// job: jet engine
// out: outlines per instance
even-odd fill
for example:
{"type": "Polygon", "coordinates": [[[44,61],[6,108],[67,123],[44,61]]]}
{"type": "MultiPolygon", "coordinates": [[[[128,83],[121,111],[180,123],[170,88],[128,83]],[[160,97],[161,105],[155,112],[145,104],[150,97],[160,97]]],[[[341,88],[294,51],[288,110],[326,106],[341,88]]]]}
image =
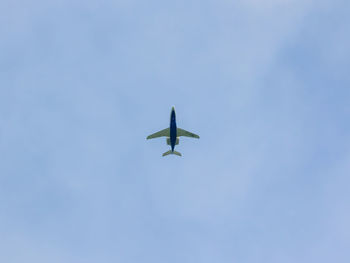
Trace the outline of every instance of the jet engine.
{"type": "MultiPolygon", "coordinates": [[[[168,145],[172,144],[170,142],[170,138],[167,138],[166,141],[167,141],[167,145],[168,145]]],[[[176,145],[180,144],[179,143],[179,139],[177,136],[175,144],[176,145]]]]}

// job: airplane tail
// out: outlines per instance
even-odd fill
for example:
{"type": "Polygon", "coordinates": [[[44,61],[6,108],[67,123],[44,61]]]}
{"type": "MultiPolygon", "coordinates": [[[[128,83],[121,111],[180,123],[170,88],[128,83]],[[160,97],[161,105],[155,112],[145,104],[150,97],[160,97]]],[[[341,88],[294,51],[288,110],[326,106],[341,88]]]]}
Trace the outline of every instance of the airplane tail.
{"type": "Polygon", "coordinates": [[[163,157],[168,155],[170,154],[179,155],[177,156],[182,156],[181,153],[180,153],[176,151],[172,151],[170,150],[168,151],[164,153],[163,152],[163,157]]]}

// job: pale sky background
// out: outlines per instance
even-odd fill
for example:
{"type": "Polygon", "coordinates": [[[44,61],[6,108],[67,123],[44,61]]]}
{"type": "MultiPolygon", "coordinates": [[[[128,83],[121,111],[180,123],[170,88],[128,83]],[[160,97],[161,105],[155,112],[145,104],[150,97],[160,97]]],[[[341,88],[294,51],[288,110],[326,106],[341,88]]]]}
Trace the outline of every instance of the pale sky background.
{"type": "Polygon", "coordinates": [[[350,262],[350,15],[350,2],[346,0],[218,0],[136,1],[0,0],[0,262],[71,263],[116,262],[183,263],[241,263],[350,262]],[[164,138],[146,142],[146,136],[168,126],[171,106],[176,107],[178,127],[200,134],[201,140],[181,139],[177,149],[184,157],[170,156],[164,158],[160,155],[169,149],[164,138]]]}

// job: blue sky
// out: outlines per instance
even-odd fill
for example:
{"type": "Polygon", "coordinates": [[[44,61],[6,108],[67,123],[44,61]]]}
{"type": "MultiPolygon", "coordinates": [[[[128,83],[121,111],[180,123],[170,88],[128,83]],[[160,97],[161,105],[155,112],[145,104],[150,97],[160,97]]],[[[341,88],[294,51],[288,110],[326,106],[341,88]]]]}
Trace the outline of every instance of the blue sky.
{"type": "Polygon", "coordinates": [[[0,7],[0,262],[225,262],[350,262],[350,196],[348,188],[350,181],[350,105],[350,36],[349,1],[313,0],[167,1],[3,1],[0,7]],[[171,106],[176,106],[178,127],[200,134],[201,140],[181,139],[177,150],[183,154],[182,159],[176,156],[160,157],[168,148],[164,139],[146,141],[145,136],[168,126],[171,106]]]}

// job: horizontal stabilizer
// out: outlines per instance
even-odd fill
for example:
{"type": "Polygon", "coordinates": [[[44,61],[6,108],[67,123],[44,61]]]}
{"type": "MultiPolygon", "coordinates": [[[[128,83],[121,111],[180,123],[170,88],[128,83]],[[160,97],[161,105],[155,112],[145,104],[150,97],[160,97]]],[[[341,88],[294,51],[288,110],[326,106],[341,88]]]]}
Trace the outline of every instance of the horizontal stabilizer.
{"type": "Polygon", "coordinates": [[[179,155],[177,156],[182,156],[181,153],[180,153],[176,151],[172,151],[170,150],[168,151],[164,153],[163,152],[163,157],[168,155],[170,154],[179,155]]]}

